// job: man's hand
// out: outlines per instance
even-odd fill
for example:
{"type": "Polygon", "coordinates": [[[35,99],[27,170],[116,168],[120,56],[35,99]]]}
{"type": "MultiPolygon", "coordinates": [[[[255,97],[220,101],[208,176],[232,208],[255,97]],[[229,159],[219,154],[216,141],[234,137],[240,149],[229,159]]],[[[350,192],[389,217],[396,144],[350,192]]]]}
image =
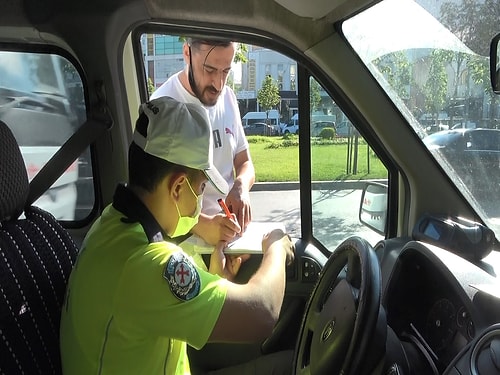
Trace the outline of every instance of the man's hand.
{"type": "Polygon", "coordinates": [[[225,202],[231,212],[235,214],[237,220],[243,232],[245,231],[252,218],[251,213],[251,208],[249,192],[248,191],[244,192],[236,183],[229,192],[225,200],[225,202]]]}
{"type": "Polygon", "coordinates": [[[253,185],[255,180],[255,172],[248,148],[236,154],[233,161],[233,165],[235,173],[235,178],[231,189],[226,198],[225,203],[233,213],[235,213],[237,220],[243,232],[244,232],[252,219],[251,212],[250,197],[249,192],[253,185]]]}
{"type": "Polygon", "coordinates": [[[234,240],[235,236],[241,232],[241,228],[236,220],[236,216],[233,214],[231,218],[227,218],[224,213],[211,216],[202,214],[199,219],[199,221],[192,231],[211,245],[216,245],[221,241],[230,242],[234,240]]]}
{"type": "Polygon", "coordinates": [[[280,229],[275,229],[270,232],[264,235],[262,242],[262,249],[264,253],[272,246],[281,246],[286,252],[286,264],[289,265],[293,263],[294,259],[295,246],[291,239],[291,237],[280,229]]]}
{"type": "Polygon", "coordinates": [[[224,254],[224,250],[227,244],[223,240],[215,246],[214,250],[211,255],[210,259],[209,272],[213,274],[216,274],[229,280],[233,281],[239,270],[242,263],[248,259],[251,255],[228,255],[224,254]]]}

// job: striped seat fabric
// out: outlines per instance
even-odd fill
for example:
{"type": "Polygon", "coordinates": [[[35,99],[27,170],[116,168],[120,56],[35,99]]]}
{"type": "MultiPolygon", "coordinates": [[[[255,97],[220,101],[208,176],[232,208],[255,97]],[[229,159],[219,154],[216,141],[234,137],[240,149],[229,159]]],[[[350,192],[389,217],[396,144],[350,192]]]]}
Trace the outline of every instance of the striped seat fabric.
{"type": "Polygon", "coordinates": [[[61,308],[69,275],[77,255],[77,247],[70,236],[51,214],[37,207],[24,208],[29,189],[28,177],[20,150],[12,133],[5,123],[0,121],[0,219],[0,374],[61,374],[59,347],[59,324],[61,308]]]}

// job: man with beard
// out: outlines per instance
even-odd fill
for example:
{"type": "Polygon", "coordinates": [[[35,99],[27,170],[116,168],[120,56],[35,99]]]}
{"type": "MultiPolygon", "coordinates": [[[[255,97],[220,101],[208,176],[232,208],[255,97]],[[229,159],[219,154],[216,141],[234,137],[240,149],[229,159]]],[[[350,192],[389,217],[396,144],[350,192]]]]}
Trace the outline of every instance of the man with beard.
{"type": "Polygon", "coordinates": [[[186,68],[172,76],[152,94],[151,99],[168,96],[185,103],[201,104],[207,109],[212,129],[214,144],[214,164],[226,180],[230,188],[228,195],[224,196],[208,185],[204,196],[202,214],[192,232],[203,238],[207,243],[214,245],[221,241],[231,241],[237,233],[245,230],[251,219],[251,210],[249,192],[255,180],[255,173],[248,146],[241,122],[241,118],[235,94],[226,84],[238,44],[229,40],[188,38],[183,47],[183,54],[186,68]],[[219,210],[218,198],[224,199],[231,212],[235,214],[237,223],[219,210]]]}

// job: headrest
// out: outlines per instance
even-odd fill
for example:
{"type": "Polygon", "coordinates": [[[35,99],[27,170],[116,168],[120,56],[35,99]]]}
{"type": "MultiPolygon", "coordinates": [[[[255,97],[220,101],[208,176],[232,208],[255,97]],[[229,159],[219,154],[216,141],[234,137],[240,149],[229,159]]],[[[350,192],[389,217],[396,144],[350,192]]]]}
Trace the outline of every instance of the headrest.
{"type": "Polygon", "coordinates": [[[2,146],[0,148],[0,221],[5,221],[11,219],[15,221],[23,211],[29,190],[29,182],[26,169],[20,149],[14,136],[8,126],[2,121],[0,121],[0,141],[2,146]]]}

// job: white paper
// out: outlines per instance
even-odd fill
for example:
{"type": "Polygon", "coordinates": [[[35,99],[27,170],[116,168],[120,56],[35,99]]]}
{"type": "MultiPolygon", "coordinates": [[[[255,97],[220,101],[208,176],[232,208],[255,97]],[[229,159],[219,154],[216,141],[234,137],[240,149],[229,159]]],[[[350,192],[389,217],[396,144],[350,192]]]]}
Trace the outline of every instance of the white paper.
{"type": "MultiPolygon", "coordinates": [[[[243,235],[230,242],[224,252],[227,254],[243,254],[262,253],[262,239],[265,234],[275,229],[280,229],[286,232],[284,223],[278,222],[257,222],[251,221],[243,235]]],[[[193,250],[200,254],[211,254],[215,246],[208,245],[200,236],[193,235],[178,245],[185,250],[193,250]]]]}

